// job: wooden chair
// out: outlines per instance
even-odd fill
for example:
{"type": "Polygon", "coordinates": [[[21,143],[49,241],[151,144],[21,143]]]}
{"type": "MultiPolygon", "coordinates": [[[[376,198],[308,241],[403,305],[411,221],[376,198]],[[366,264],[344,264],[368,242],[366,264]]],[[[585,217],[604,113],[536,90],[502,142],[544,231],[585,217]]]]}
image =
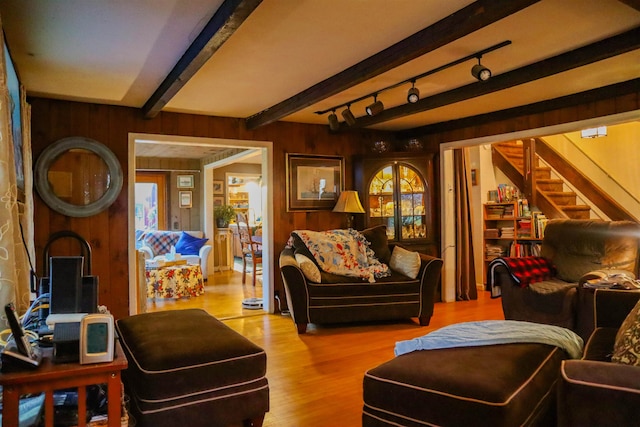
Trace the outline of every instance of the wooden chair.
{"type": "Polygon", "coordinates": [[[259,263],[261,269],[262,259],[262,254],[261,243],[255,241],[248,223],[247,217],[241,213],[237,213],[236,218],[242,250],[243,269],[242,274],[242,280],[243,286],[246,282],[247,264],[250,261],[252,272],[252,283],[255,288],[256,282],[256,276],[259,263]]]}

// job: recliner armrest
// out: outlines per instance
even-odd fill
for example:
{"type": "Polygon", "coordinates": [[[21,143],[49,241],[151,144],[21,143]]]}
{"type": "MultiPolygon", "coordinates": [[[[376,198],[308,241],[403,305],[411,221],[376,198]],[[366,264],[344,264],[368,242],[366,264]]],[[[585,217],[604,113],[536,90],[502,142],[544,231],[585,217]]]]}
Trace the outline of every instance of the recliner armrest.
{"type": "Polygon", "coordinates": [[[607,362],[578,360],[564,360],[561,366],[561,379],[558,396],[558,425],[562,427],[585,426],[590,425],[602,427],[612,426],[635,425],[640,417],[640,367],[607,362]]]}
{"type": "Polygon", "coordinates": [[[597,289],[594,296],[595,312],[595,327],[617,328],[621,326],[624,320],[640,298],[640,291],[613,290],[603,289],[597,289]]]}

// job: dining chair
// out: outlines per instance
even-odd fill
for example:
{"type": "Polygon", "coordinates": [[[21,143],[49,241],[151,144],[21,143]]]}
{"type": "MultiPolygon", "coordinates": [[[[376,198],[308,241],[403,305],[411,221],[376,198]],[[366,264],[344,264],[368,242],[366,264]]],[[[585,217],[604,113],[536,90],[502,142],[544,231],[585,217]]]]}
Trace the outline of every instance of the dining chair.
{"type": "Polygon", "coordinates": [[[248,262],[251,262],[252,278],[252,283],[255,288],[256,282],[256,276],[259,264],[261,270],[262,258],[262,245],[258,242],[254,241],[251,229],[248,224],[247,217],[241,213],[237,213],[236,218],[242,250],[243,269],[242,274],[242,280],[243,286],[246,282],[247,266],[248,262]]]}

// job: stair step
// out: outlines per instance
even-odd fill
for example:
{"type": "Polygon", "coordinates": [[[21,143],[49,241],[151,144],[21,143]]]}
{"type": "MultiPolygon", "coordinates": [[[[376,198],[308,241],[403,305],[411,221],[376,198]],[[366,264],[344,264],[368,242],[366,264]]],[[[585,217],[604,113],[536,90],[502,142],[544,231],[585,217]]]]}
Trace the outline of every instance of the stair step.
{"type": "Polygon", "coordinates": [[[552,199],[555,204],[561,206],[572,205],[576,205],[576,193],[572,192],[545,192],[548,197],[552,199]]]}
{"type": "Polygon", "coordinates": [[[560,208],[569,218],[574,219],[590,219],[590,207],[585,205],[570,205],[568,206],[561,206],[560,208]]]}
{"type": "Polygon", "coordinates": [[[564,187],[564,182],[560,179],[536,179],[536,183],[539,189],[546,192],[557,192],[562,191],[564,187]]]}
{"type": "Polygon", "coordinates": [[[543,179],[550,179],[551,173],[551,168],[547,167],[537,167],[536,166],[535,171],[536,180],[543,179]]]}

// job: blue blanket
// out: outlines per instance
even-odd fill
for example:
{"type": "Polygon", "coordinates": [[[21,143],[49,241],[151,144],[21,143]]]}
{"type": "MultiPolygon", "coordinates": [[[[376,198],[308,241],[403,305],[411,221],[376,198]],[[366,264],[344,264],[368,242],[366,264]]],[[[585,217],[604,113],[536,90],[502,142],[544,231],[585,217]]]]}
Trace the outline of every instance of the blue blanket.
{"type": "Polygon", "coordinates": [[[556,326],[519,321],[507,320],[492,320],[488,321],[468,322],[450,325],[434,331],[424,336],[404,341],[397,342],[395,348],[395,355],[397,356],[418,350],[424,350],[459,347],[480,346],[497,344],[518,343],[540,343],[556,346],[566,351],[570,357],[576,359],[582,357],[583,341],[577,334],[568,329],[556,326]]]}

